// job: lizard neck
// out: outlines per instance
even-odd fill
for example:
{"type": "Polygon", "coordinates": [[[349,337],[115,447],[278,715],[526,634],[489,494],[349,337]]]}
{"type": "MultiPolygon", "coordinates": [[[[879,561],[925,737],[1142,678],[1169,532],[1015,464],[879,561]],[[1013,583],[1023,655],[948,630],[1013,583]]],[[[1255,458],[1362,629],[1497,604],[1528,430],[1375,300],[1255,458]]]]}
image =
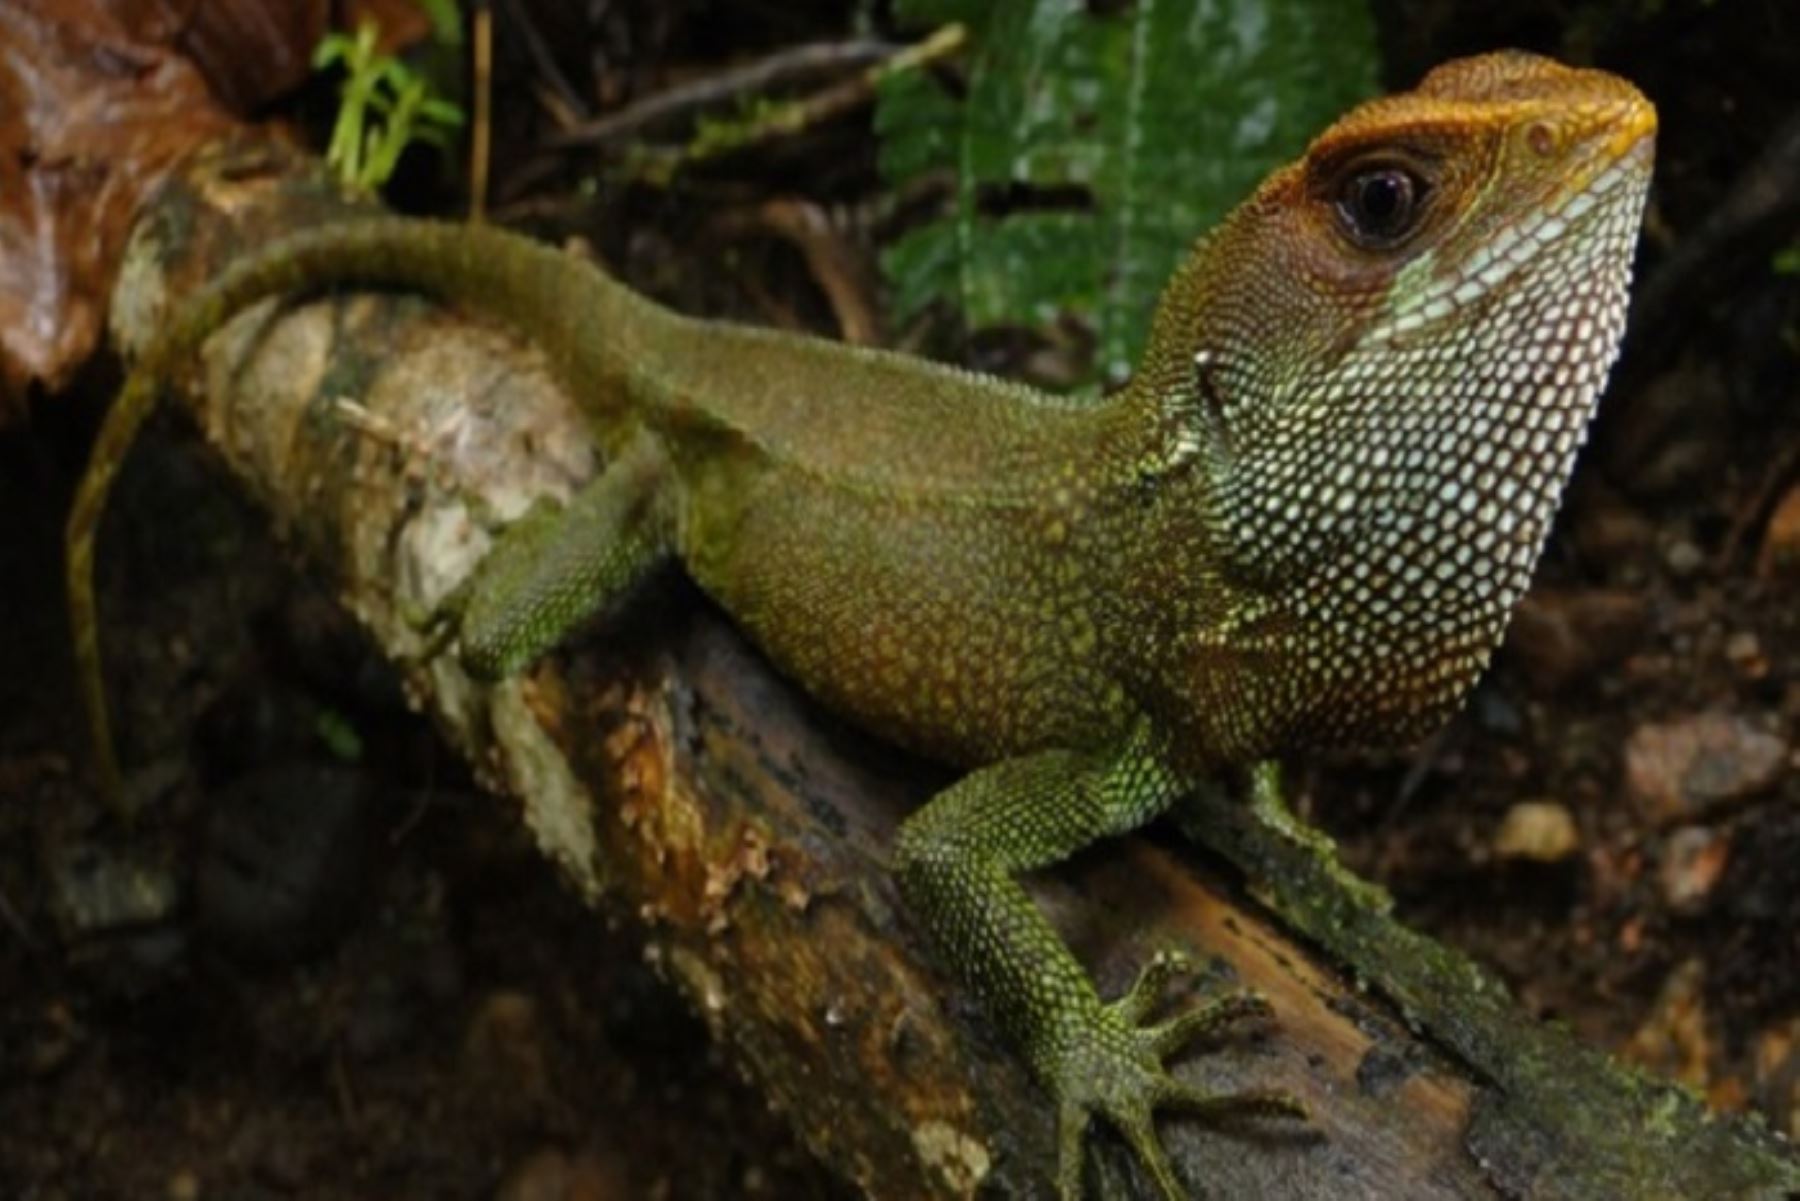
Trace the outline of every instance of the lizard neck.
{"type": "Polygon", "coordinates": [[[1107,404],[1112,425],[1137,461],[1114,481],[1101,507],[1117,514],[1116,562],[1107,566],[1121,583],[1110,594],[1115,606],[1102,621],[1113,672],[1122,679],[1134,703],[1163,735],[1171,756],[1188,773],[1198,775],[1222,763],[1252,758],[1291,718],[1270,688],[1285,652],[1279,629],[1264,629],[1272,637],[1246,642],[1239,634],[1248,625],[1261,627],[1265,601],[1248,582],[1234,578],[1225,565],[1220,462],[1199,450],[1152,382],[1141,378],[1107,404]]]}
{"type": "MultiPolygon", "coordinates": [[[[1441,724],[1454,710],[1497,644],[1525,575],[1503,587],[1463,588],[1453,580],[1397,579],[1389,565],[1404,561],[1421,532],[1400,511],[1374,510],[1340,532],[1333,545],[1296,563],[1292,571],[1245,568],[1226,549],[1243,538],[1241,497],[1233,497],[1232,460],[1193,440],[1190,419],[1147,383],[1108,402],[1119,445],[1133,449],[1118,461],[1138,464],[1116,481],[1106,508],[1130,511],[1119,524],[1117,612],[1109,614],[1110,652],[1136,703],[1168,737],[1173,759],[1194,773],[1287,750],[1408,741],[1441,724]]],[[[1277,522],[1284,496],[1257,497],[1255,520],[1277,522]]],[[[1535,553],[1542,529],[1519,530],[1519,540],[1535,553]]]]}

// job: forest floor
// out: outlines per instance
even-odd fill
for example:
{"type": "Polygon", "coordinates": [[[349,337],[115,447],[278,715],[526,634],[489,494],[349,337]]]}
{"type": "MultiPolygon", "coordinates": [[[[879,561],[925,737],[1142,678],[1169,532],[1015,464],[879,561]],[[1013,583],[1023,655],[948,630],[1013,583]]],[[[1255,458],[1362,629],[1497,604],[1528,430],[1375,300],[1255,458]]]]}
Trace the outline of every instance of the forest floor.
{"type": "MultiPolygon", "coordinates": [[[[101,556],[102,609],[134,644],[118,702],[142,745],[185,748],[143,768],[136,784],[157,818],[127,839],[109,835],[87,780],[60,603],[59,524],[94,402],[0,435],[0,1195],[26,1198],[165,1197],[838,1198],[852,1193],[815,1166],[644,959],[629,920],[606,932],[540,863],[507,805],[473,786],[326,593],[289,560],[177,422],[162,422],[132,461],[101,556]]],[[[1495,44],[1586,54],[1643,85],[1663,110],[1659,171],[1642,268],[1648,298],[1531,594],[1468,708],[1424,747],[1292,764],[1299,811],[1338,837],[1350,866],[1392,890],[1404,920],[1491,965],[1530,1011],[1800,1138],[1800,608],[1792,600],[1800,574],[1800,284],[1771,265],[1779,244],[1763,226],[1700,230],[1757,180],[1755,162],[1782,138],[1780,51],[1759,49],[1780,6],[1747,4],[1590,27],[1515,14],[1386,24],[1391,82],[1404,86],[1433,60],[1495,44]]],[[[835,288],[880,314],[872,262],[882,223],[835,217],[878,194],[866,114],[814,130],[752,164],[729,164],[684,190],[623,189],[605,199],[603,259],[677,308],[831,330],[835,288]],[[763,205],[796,194],[833,229],[820,256],[763,205]]],[[[746,14],[699,33],[672,14],[581,33],[638,45],[645,79],[845,33],[830,5],[801,5],[774,29],[746,14]]],[[[589,202],[509,176],[533,159],[496,166],[514,214],[589,202]]],[[[980,348],[983,367],[1042,370],[1050,348],[1002,338],[980,348]]],[[[117,382],[114,365],[87,370],[74,390],[99,399],[117,382]]],[[[502,84],[525,93],[538,68],[502,60],[502,84]]],[[[1800,171],[1783,174],[1791,240],[1800,171]]]]}

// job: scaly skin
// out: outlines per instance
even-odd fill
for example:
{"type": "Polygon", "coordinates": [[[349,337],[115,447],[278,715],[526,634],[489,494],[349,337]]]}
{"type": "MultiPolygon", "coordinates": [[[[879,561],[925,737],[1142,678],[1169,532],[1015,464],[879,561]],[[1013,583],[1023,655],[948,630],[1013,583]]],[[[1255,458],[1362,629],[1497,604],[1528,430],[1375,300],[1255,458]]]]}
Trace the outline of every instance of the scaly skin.
{"type": "Polygon", "coordinates": [[[1101,404],[1078,405],[906,357],[672,315],[568,257],[500,231],[386,219],[298,233],[234,265],[195,299],[135,370],[108,422],[70,522],[70,588],[105,783],[114,787],[89,587],[93,529],[118,460],[170,371],[228,317],[261,296],[349,282],[411,287],[497,315],[545,346],[611,457],[611,467],[560,516],[534,515],[506,538],[470,585],[459,628],[465,661],[490,675],[513,671],[670,555],[788,672],[825,701],[889,737],[972,770],[903,825],[896,853],[901,884],[921,920],[1057,1099],[1061,1195],[1079,1196],[1085,1127],[1097,1113],[1121,1129],[1166,1198],[1182,1192],[1151,1125],[1154,1109],[1296,1111],[1281,1094],[1212,1098],[1168,1075],[1161,1060],[1196,1033],[1262,1008],[1254,996],[1232,996],[1155,1028],[1139,1026],[1176,963],[1160,956],[1128,996],[1108,1005],[1018,884],[1017,875],[1147,821],[1209,772],[1300,748],[1409,739],[1444,719],[1480,672],[1528,578],[1622,331],[1631,256],[1650,171],[1654,110],[1623,80],[1502,53],[1445,65],[1412,92],[1363,105],[1344,117],[1202,240],[1168,287],[1134,382],[1101,404]]]}

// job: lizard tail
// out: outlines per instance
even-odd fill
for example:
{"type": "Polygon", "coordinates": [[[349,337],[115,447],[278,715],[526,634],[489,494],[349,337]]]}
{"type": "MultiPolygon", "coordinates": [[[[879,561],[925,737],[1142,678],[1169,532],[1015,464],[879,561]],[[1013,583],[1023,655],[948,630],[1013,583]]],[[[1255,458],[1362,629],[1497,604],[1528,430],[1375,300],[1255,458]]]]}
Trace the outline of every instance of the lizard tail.
{"type": "MultiPolygon", "coordinates": [[[[94,540],[113,482],[136,436],[177,368],[197,354],[204,341],[246,307],[272,296],[361,284],[415,291],[444,300],[460,302],[521,328],[549,353],[558,376],[588,401],[624,394],[608,384],[624,378],[643,343],[642,330],[670,315],[594,269],[539,241],[494,228],[396,217],[380,217],[330,224],[284,236],[234,262],[188,300],[136,362],[99,432],[65,527],[66,590],[76,668],[89,727],[96,777],[107,801],[120,816],[127,816],[122,779],[111,733],[102,670],[93,582],[94,540]]],[[[604,445],[626,414],[590,413],[604,445]]]]}

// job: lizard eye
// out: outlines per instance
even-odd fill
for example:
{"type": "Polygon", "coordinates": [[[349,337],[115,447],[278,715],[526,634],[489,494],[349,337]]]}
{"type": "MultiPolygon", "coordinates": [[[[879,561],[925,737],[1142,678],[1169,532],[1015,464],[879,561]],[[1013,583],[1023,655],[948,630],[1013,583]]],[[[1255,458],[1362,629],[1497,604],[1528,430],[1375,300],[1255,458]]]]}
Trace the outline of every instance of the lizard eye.
{"type": "Polygon", "coordinates": [[[1417,227],[1429,186],[1424,179],[1401,165],[1379,164],[1356,169],[1345,176],[1337,189],[1335,205],[1339,221],[1348,237],[1359,246],[1372,250],[1389,249],[1404,241],[1417,227]]]}

